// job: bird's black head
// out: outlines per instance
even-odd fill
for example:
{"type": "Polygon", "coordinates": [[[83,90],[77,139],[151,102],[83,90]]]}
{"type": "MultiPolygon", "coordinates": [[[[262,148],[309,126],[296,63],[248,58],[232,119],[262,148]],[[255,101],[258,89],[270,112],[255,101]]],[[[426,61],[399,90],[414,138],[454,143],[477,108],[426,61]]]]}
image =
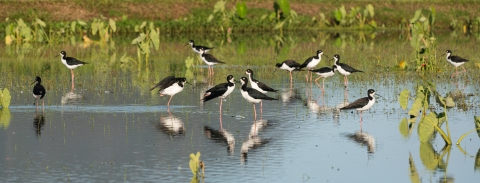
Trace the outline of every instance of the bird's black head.
{"type": "Polygon", "coordinates": [[[284,64],[282,63],[277,63],[276,66],[278,68],[279,68],[284,64]]]}
{"type": "Polygon", "coordinates": [[[375,95],[375,91],[373,89],[369,89],[368,91],[368,95],[371,96],[375,95]]]}
{"type": "Polygon", "coordinates": [[[318,50],[317,53],[317,55],[319,55],[323,54],[323,51],[322,50],[318,50]]]}
{"type": "Polygon", "coordinates": [[[34,82],[30,83],[32,84],[37,82],[40,83],[41,83],[41,78],[37,76],[34,82]]]}
{"type": "Polygon", "coordinates": [[[66,52],[65,51],[61,51],[60,54],[60,56],[66,56],[66,52]]]}
{"type": "Polygon", "coordinates": [[[193,45],[194,43],[193,39],[192,41],[191,39],[188,44],[193,45]]]}
{"type": "Polygon", "coordinates": [[[446,50],[446,54],[452,54],[452,51],[450,50],[446,50]]]}
{"type": "Polygon", "coordinates": [[[253,71],[251,69],[247,69],[246,72],[247,75],[253,74],[253,71]]]}
{"type": "Polygon", "coordinates": [[[233,75],[228,75],[227,77],[227,81],[232,82],[230,83],[234,83],[234,79],[233,75]]]}
{"type": "Polygon", "coordinates": [[[335,62],[339,60],[340,60],[340,56],[337,54],[335,54],[333,58],[335,61],[335,62]]]}
{"type": "Polygon", "coordinates": [[[248,79],[245,77],[241,77],[241,81],[242,85],[246,85],[248,83],[248,79]]]}

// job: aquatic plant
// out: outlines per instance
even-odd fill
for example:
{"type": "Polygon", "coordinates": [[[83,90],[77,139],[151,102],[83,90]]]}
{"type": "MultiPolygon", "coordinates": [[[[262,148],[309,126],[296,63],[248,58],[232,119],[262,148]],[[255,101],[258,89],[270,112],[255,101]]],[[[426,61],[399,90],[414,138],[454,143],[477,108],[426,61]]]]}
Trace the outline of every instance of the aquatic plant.
{"type": "Polygon", "coordinates": [[[437,43],[436,38],[433,34],[432,30],[435,21],[436,13],[435,8],[431,7],[427,16],[422,14],[422,9],[417,10],[414,15],[414,17],[410,19],[408,29],[410,41],[411,46],[414,48],[414,62],[416,66],[416,71],[434,71],[438,70],[438,66],[436,50],[437,43]]]}
{"type": "Polygon", "coordinates": [[[198,177],[200,174],[199,170],[201,169],[202,171],[201,176],[203,179],[204,175],[204,168],[205,168],[204,164],[200,159],[200,152],[197,152],[196,155],[193,153],[190,154],[190,160],[189,165],[191,172],[192,170],[193,177],[191,182],[198,182],[198,177]]]}
{"type": "Polygon", "coordinates": [[[144,31],[144,27],[145,29],[147,23],[143,22],[140,26],[135,28],[137,30],[141,32],[139,36],[133,40],[131,44],[136,45],[137,47],[137,63],[142,63],[142,55],[146,56],[145,57],[145,62],[148,64],[149,59],[150,55],[150,50],[151,44],[157,50],[159,50],[160,40],[160,29],[154,27],[153,22],[149,22],[149,29],[144,31]]]}
{"type": "Polygon", "coordinates": [[[0,90],[0,106],[3,108],[8,108],[10,104],[11,96],[9,90],[6,88],[4,88],[2,92],[2,90],[0,90]]]}
{"type": "Polygon", "coordinates": [[[374,8],[371,4],[367,4],[369,5],[366,5],[364,9],[363,9],[359,7],[352,7],[348,13],[343,5],[333,11],[333,15],[336,25],[342,26],[343,27],[358,26],[358,28],[363,29],[368,27],[364,27],[368,17],[370,19],[369,23],[366,25],[370,25],[370,28],[375,28],[377,27],[376,23],[373,19],[375,13],[374,12],[374,8]]]}

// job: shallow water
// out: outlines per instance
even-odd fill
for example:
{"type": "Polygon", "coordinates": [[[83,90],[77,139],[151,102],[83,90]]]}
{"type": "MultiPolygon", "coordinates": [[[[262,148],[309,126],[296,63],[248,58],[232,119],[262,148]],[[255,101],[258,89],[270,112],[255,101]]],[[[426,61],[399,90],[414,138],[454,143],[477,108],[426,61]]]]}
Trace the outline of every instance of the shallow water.
{"type": "MultiPolygon", "coordinates": [[[[325,95],[316,85],[305,84],[304,73],[295,73],[293,88],[288,85],[288,72],[278,71],[272,76],[273,65],[251,64],[238,64],[232,69],[225,67],[215,67],[214,85],[224,81],[227,74],[232,74],[238,81],[247,68],[252,68],[261,80],[281,91],[267,95],[280,99],[276,101],[264,101],[262,115],[257,104],[258,117],[254,120],[253,107],[242,98],[238,87],[223,102],[223,112],[219,115],[219,98],[205,103],[200,102],[203,92],[212,85],[204,81],[207,75],[205,66],[196,67],[197,76],[188,81],[194,85],[186,85],[186,89],[173,97],[170,109],[166,108],[168,96],[161,97],[147,90],[164,76],[154,72],[163,72],[180,76],[187,71],[171,68],[185,66],[168,60],[168,71],[161,69],[161,56],[155,56],[159,61],[153,62],[147,77],[141,75],[147,71],[124,71],[120,68],[106,69],[107,74],[91,68],[101,64],[96,63],[76,70],[76,89],[72,93],[69,88],[69,72],[57,59],[50,64],[60,70],[58,74],[65,78],[54,79],[55,68],[46,78],[44,85],[48,85],[44,109],[36,110],[30,92],[31,85],[20,78],[29,78],[26,70],[16,77],[12,86],[12,104],[8,110],[2,108],[2,122],[0,132],[0,182],[188,182],[193,178],[189,166],[189,153],[201,152],[200,159],[205,162],[205,182],[414,182],[438,182],[447,178],[459,182],[476,182],[480,177],[480,140],[475,132],[467,136],[458,147],[454,145],[443,150],[444,142],[439,135],[430,143],[420,143],[416,126],[410,136],[404,137],[399,130],[400,121],[409,115],[399,106],[397,96],[405,87],[413,92],[417,83],[415,76],[383,69],[379,72],[364,65],[356,65],[365,68],[366,76],[352,75],[347,90],[343,85],[343,78],[338,74],[326,80],[325,95]],[[352,111],[337,112],[334,108],[346,100],[350,102],[365,96],[369,88],[375,89],[379,95],[377,102],[370,110],[363,113],[363,121],[360,126],[358,115],[352,111]]],[[[470,71],[456,79],[449,79],[450,72],[443,72],[434,79],[441,94],[457,90],[473,95],[465,99],[469,107],[466,111],[457,107],[448,110],[447,114],[453,143],[466,132],[474,128],[473,118],[478,115],[478,82],[476,73],[470,71]]],[[[237,54],[226,52],[239,46],[232,43],[211,54],[225,53],[224,60],[237,54]]],[[[274,53],[261,53],[252,50],[251,56],[278,58],[274,53]]],[[[183,53],[192,56],[188,47],[180,47],[183,53]]],[[[443,111],[436,103],[432,102],[436,112],[443,111]]],[[[299,41],[305,47],[312,43],[299,41]]],[[[386,42],[377,42],[376,49],[386,42]]],[[[347,52],[356,48],[347,47],[347,52]]],[[[471,70],[477,69],[471,64],[471,70]]],[[[2,69],[9,68],[3,64],[2,69]]]]}

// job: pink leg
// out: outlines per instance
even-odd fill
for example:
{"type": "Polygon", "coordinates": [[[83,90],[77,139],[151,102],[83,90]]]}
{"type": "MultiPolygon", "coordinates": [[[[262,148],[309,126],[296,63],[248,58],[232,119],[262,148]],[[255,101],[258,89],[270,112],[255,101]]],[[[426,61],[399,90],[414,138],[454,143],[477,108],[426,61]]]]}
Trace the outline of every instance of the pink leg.
{"type": "MultiPolygon", "coordinates": [[[[315,82],[320,89],[320,86],[318,82],[318,79],[322,78],[320,77],[319,77],[315,79],[315,82]]],[[[322,90],[323,90],[323,89],[322,88],[322,90]]]]}
{"type": "Polygon", "coordinates": [[[261,100],[260,104],[261,108],[260,111],[261,109],[261,115],[263,112],[263,102],[261,100]]]}
{"type": "Polygon", "coordinates": [[[72,83],[72,92],[74,89],[74,74],[73,69],[71,69],[71,73],[72,83]]]}
{"type": "Polygon", "coordinates": [[[167,104],[168,109],[170,106],[170,102],[173,96],[174,95],[172,95],[169,100],[167,104]]]}
{"type": "Polygon", "coordinates": [[[222,116],[220,112],[220,119],[219,117],[220,121],[220,129],[223,129],[222,124],[222,116]]]}
{"type": "Polygon", "coordinates": [[[313,73],[311,71],[310,73],[310,82],[312,82],[312,79],[313,75],[312,77],[313,73]]]}
{"type": "Polygon", "coordinates": [[[254,114],[254,118],[256,122],[256,111],[255,104],[253,104],[254,114]]]}
{"type": "Polygon", "coordinates": [[[222,114],[222,103],[223,99],[221,97],[220,99],[220,114],[222,114]]]}
{"type": "Polygon", "coordinates": [[[292,71],[291,73],[290,71],[290,83],[294,82],[293,81],[292,71]]]}

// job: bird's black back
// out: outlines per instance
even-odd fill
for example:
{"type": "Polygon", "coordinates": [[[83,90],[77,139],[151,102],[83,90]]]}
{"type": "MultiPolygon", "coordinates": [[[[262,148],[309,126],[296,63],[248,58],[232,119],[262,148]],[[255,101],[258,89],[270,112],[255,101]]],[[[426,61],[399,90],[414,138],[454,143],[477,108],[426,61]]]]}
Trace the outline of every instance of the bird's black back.
{"type": "Polygon", "coordinates": [[[225,63],[221,61],[214,57],[213,55],[204,53],[203,52],[202,57],[204,57],[206,61],[214,63],[223,63],[221,64],[225,63]]]}
{"type": "Polygon", "coordinates": [[[176,82],[177,81],[175,77],[176,76],[169,76],[163,79],[153,87],[148,91],[150,91],[158,87],[160,91],[170,86],[176,82]]]}
{"type": "Polygon", "coordinates": [[[355,109],[360,108],[368,104],[369,100],[369,97],[366,97],[358,99],[357,100],[344,107],[340,108],[341,110],[350,109],[355,109]]]}
{"type": "Polygon", "coordinates": [[[43,99],[46,93],[46,91],[44,87],[38,82],[34,87],[33,92],[33,94],[37,95],[41,95],[40,99],[43,99]]]}
{"type": "Polygon", "coordinates": [[[360,72],[364,72],[359,70],[358,70],[348,65],[343,63],[338,62],[335,64],[339,66],[346,71],[351,72],[349,73],[360,72]]]}

